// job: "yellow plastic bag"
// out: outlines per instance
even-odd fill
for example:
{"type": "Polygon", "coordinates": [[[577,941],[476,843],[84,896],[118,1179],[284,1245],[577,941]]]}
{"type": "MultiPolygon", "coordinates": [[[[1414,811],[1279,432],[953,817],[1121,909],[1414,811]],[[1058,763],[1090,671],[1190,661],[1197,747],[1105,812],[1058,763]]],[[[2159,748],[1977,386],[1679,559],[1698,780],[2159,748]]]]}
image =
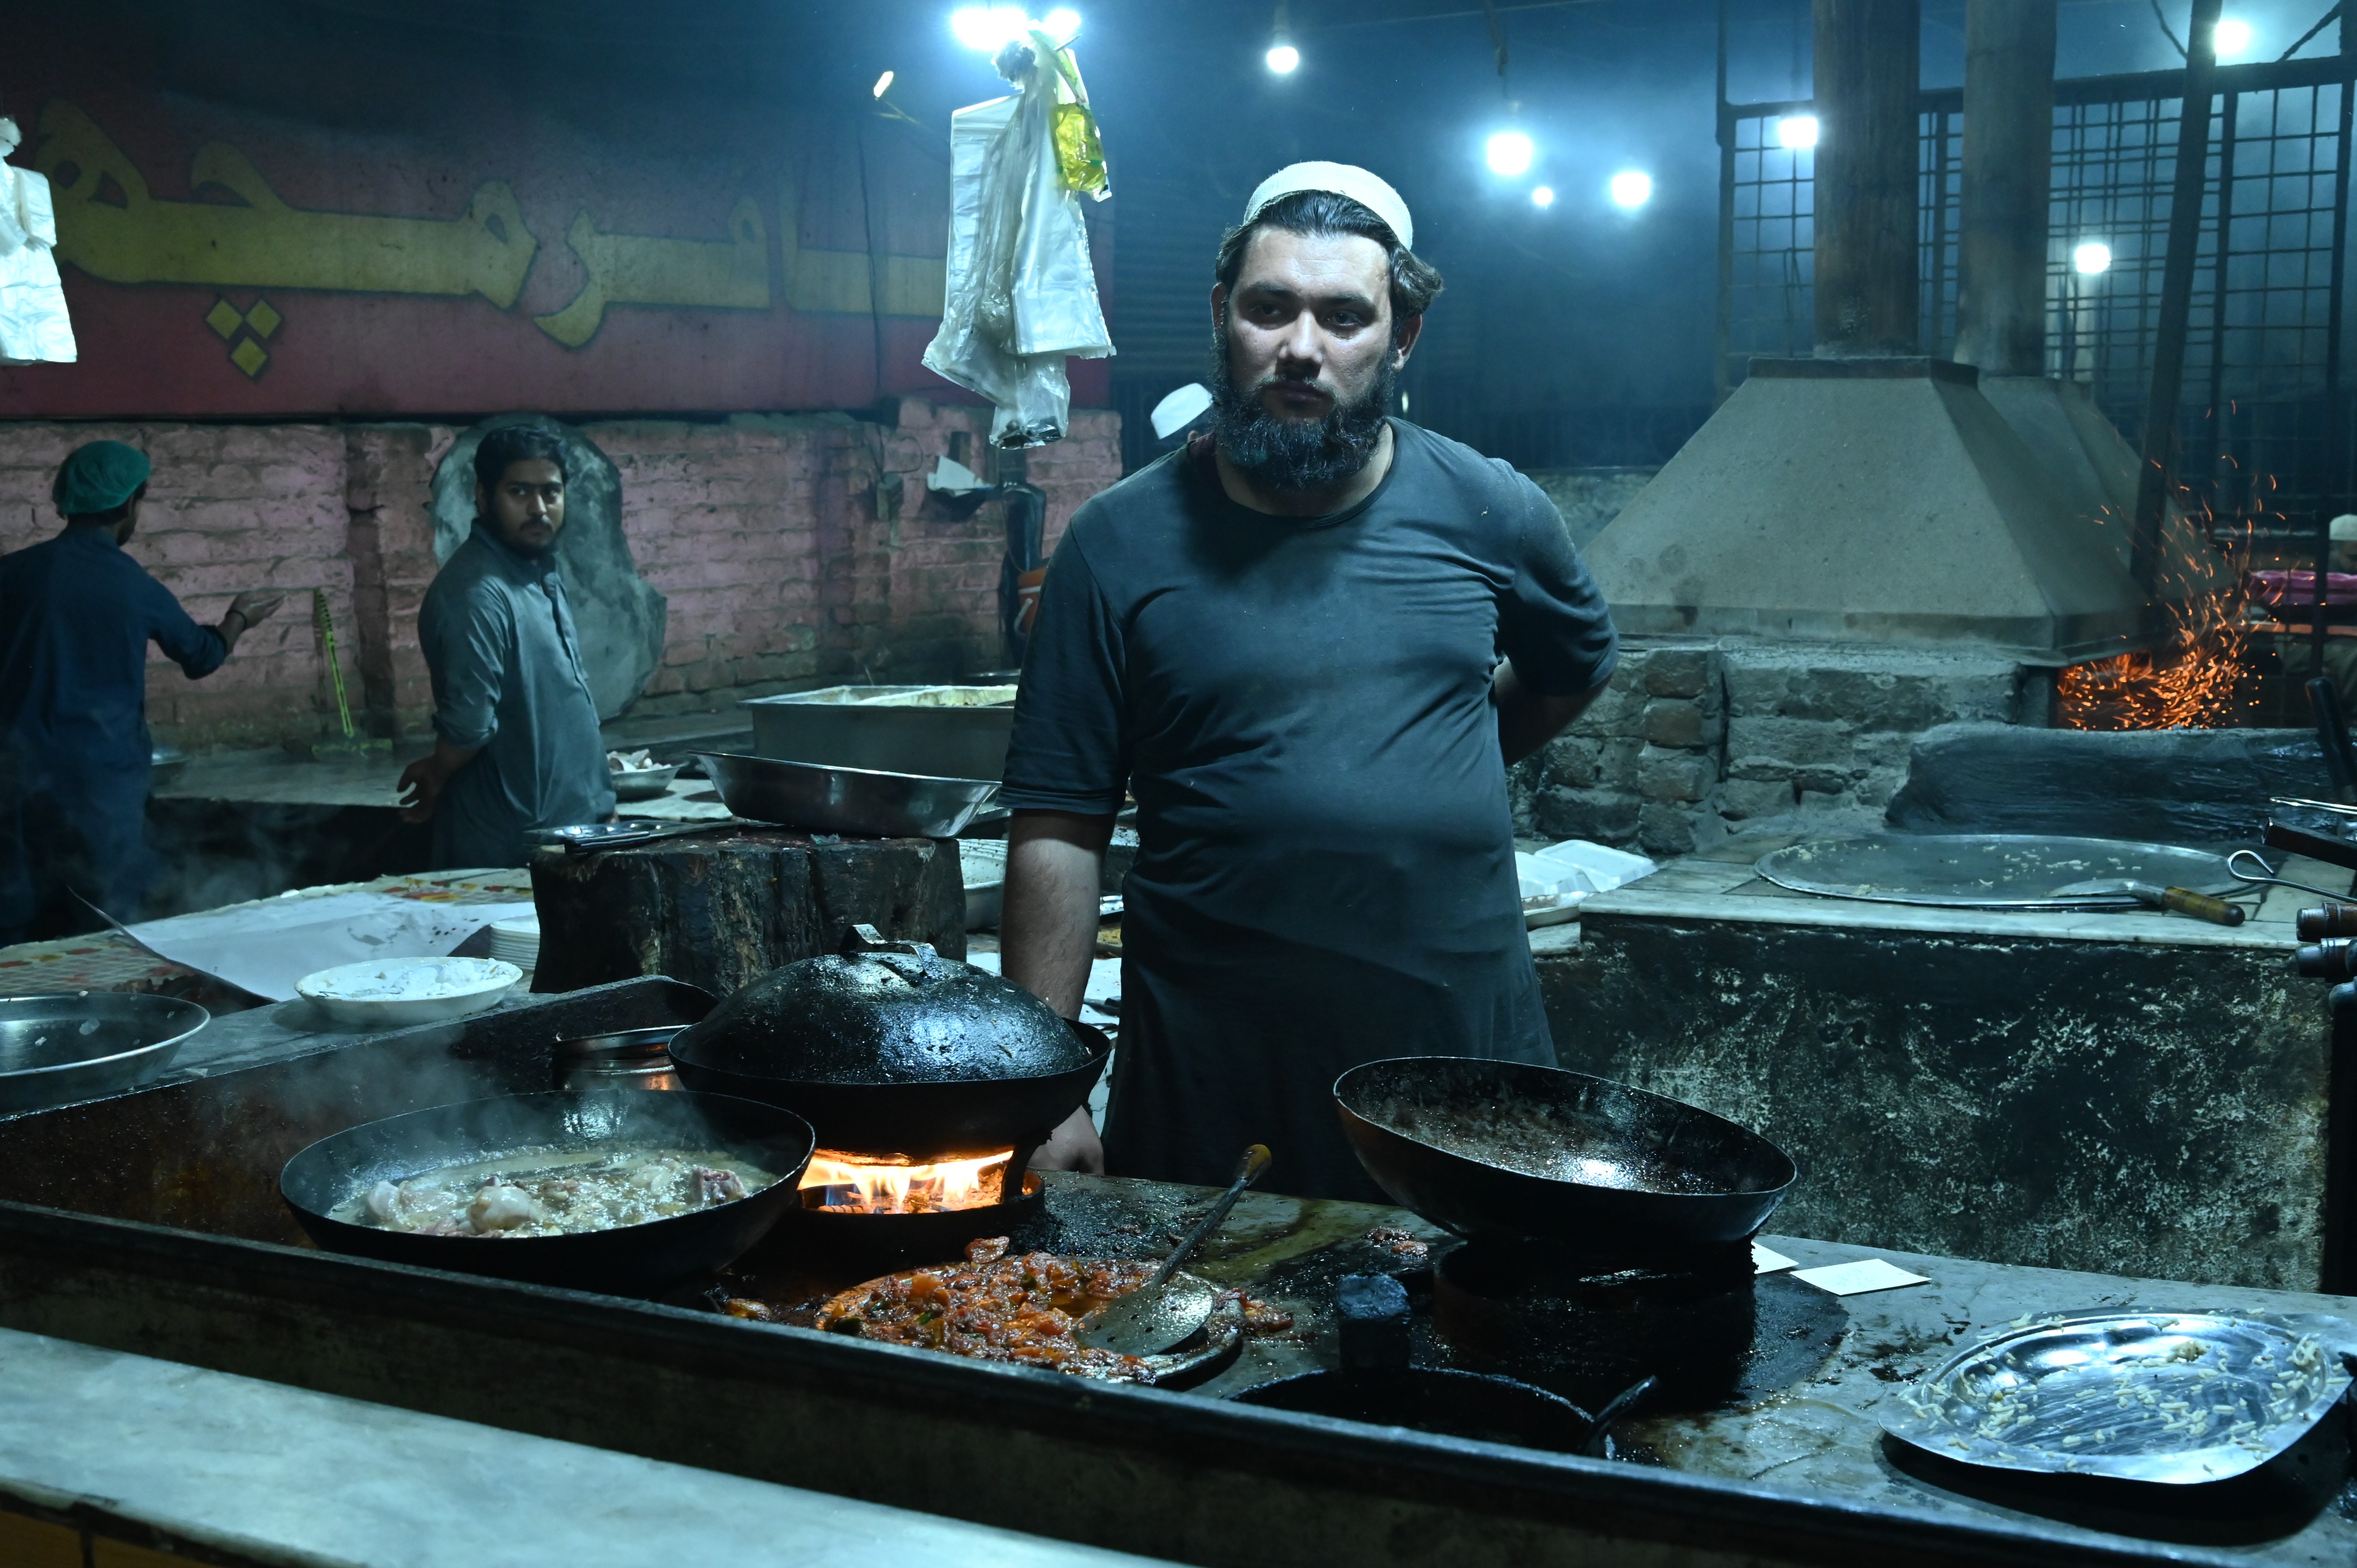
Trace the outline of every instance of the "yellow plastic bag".
{"type": "Polygon", "coordinates": [[[1065,188],[1080,194],[1100,196],[1107,189],[1107,175],[1101,135],[1091,107],[1082,102],[1060,102],[1054,106],[1052,116],[1052,136],[1060,179],[1065,188]]]}

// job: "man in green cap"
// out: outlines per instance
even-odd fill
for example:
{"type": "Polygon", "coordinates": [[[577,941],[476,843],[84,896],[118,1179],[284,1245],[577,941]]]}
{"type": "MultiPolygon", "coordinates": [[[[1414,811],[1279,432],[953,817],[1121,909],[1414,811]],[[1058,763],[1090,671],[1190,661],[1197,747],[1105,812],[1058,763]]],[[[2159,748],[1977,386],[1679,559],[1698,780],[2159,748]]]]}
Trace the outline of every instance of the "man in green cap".
{"type": "Polygon", "coordinates": [[[284,596],[268,590],[240,593],[213,628],[197,626],[170,593],[123,550],[135,530],[151,468],[145,455],[121,442],[102,439],[74,449],[58,470],[51,495],[68,526],[52,540],[0,557],[0,945],[92,929],[98,923],[74,894],[122,919],[132,919],[154,875],[144,828],[152,746],[144,714],[147,644],[153,640],[194,680],[219,669],[243,632],[275,609],[284,596]]]}

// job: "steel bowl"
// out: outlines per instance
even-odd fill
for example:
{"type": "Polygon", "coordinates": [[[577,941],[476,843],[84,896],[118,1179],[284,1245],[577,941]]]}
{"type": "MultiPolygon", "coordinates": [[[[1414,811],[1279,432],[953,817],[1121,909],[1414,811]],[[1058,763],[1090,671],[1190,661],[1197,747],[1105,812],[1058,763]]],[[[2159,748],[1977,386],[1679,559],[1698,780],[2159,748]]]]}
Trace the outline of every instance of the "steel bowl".
{"type": "Polygon", "coordinates": [[[83,993],[0,998],[0,1114],[18,1112],[119,1093],[153,1079],[168,1067],[182,1044],[210,1020],[208,1010],[193,1003],[157,995],[114,993],[83,993]]]}
{"type": "Polygon", "coordinates": [[[797,829],[867,837],[953,838],[990,800],[999,787],[996,781],[925,777],[723,753],[696,753],[725,805],[736,816],[797,829]]]}
{"type": "Polygon", "coordinates": [[[609,781],[619,801],[639,801],[662,798],[669,793],[669,787],[679,771],[679,765],[672,764],[636,769],[616,769],[609,772],[609,781]]]}

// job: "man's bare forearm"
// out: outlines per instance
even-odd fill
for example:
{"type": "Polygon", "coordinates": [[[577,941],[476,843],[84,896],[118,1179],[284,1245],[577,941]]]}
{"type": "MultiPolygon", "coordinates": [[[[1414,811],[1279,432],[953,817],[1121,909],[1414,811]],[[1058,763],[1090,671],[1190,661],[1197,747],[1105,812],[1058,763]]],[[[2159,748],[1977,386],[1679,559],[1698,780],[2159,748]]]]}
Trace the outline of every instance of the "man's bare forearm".
{"type": "Polygon", "coordinates": [[[1497,709],[1501,747],[1509,767],[1541,749],[1573,722],[1603,693],[1603,685],[1566,697],[1533,693],[1523,685],[1511,662],[1501,664],[1493,678],[1492,699],[1497,709]]]}
{"type": "Polygon", "coordinates": [[[1103,866],[1114,823],[1113,816],[1018,810],[1011,819],[1001,929],[1002,971],[1006,978],[1039,995],[1065,1017],[1079,1015],[1094,947],[1103,866]]]}

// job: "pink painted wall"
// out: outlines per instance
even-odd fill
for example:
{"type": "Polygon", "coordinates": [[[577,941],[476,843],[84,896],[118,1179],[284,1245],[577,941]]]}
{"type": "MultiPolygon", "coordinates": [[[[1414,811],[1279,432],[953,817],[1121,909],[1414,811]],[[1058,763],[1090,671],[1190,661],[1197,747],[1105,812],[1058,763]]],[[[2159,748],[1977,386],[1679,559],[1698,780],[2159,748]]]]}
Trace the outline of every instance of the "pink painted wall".
{"type": "MultiPolygon", "coordinates": [[[[996,585],[1004,524],[995,503],[961,521],[924,490],[923,478],[958,431],[980,432],[985,411],[904,399],[896,427],[839,414],[738,415],[721,422],[611,421],[582,426],[621,475],[625,531],[640,574],[669,598],[667,648],[637,712],[691,711],[764,690],[857,679],[935,679],[997,663],[996,585]]],[[[355,717],[381,733],[420,734],[431,703],[414,628],[417,607],[433,576],[432,476],[457,432],[431,424],[94,424],[0,422],[0,552],[33,544],[60,526],[48,498],[55,466],[75,444],[105,435],[141,446],[157,464],[132,553],[202,621],[215,620],[236,590],[269,585],[299,596],[245,639],[227,667],[197,683],[158,656],[150,660],[147,707],[158,738],[190,745],[266,744],[332,726],[335,701],[309,612],[310,589],[326,589],[355,717]]],[[[1029,478],[1048,493],[1050,545],[1078,504],[1120,477],[1117,414],[1076,409],[1069,439],[1029,455],[1029,478]]]]}

